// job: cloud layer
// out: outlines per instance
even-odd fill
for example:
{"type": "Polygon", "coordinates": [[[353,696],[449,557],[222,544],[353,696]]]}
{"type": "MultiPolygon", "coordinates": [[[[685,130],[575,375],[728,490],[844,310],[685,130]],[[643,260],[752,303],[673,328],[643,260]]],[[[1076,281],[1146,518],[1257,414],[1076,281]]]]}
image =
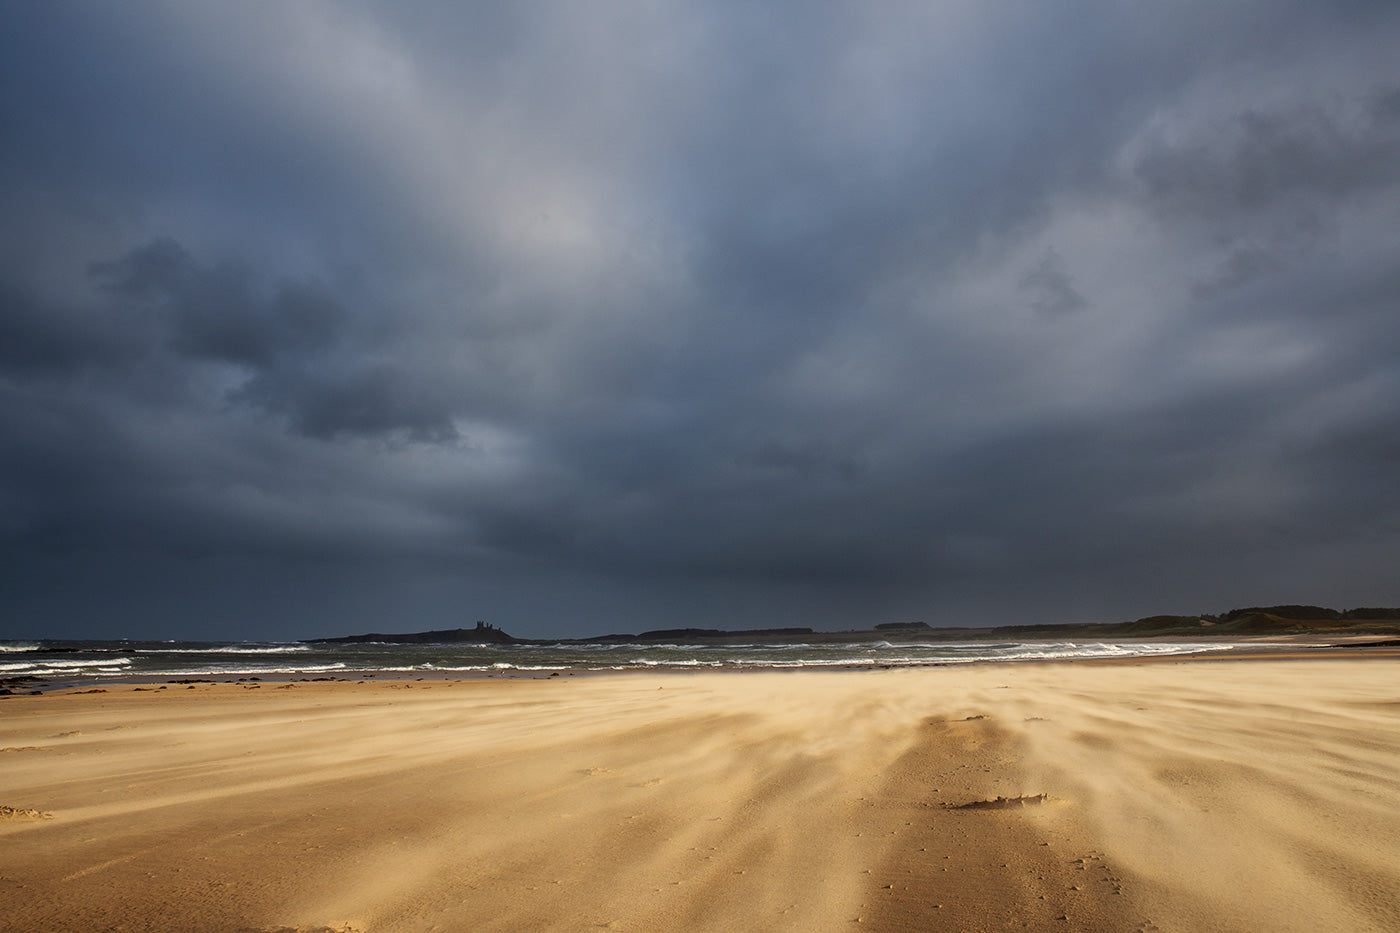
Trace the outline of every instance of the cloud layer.
{"type": "Polygon", "coordinates": [[[1400,63],[1400,15],[1390,3],[1180,3],[1161,9],[1084,1],[1031,11],[1014,4],[494,4],[489,12],[374,2],[205,6],[43,4],[12,12],[0,56],[0,520],[0,634],[282,637],[492,621],[521,634],[577,634],[681,624],[850,626],[911,617],[942,625],[1113,618],[1259,602],[1400,604],[1400,63]]]}

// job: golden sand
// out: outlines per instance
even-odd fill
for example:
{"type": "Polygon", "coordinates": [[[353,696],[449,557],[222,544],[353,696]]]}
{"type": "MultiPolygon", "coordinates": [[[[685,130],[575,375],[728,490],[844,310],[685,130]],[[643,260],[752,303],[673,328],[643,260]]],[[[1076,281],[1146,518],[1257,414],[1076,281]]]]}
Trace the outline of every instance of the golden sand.
{"type": "Polygon", "coordinates": [[[105,693],[10,697],[0,703],[0,927],[3,931],[237,931],[822,930],[1388,931],[1400,929],[1400,660],[1339,660],[986,665],[918,670],[571,677],[525,680],[109,687],[105,693]]]}

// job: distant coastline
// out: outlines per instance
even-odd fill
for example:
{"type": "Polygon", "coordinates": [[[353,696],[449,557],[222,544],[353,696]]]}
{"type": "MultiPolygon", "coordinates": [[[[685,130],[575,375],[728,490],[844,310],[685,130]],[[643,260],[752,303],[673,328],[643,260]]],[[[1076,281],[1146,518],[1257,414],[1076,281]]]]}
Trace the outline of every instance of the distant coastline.
{"type": "Polygon", "coordinates": [[[893,643],[910,642],[993,641],[1007,639],[1157,639],[1186,638],[1233,639],[1290,636],[1400,636],[1400,608],[1371,607],[1340,610],[1308,605],[1280,605],[1234,609],[1221,614],[1155,615],[1125,622],[1010,625],[991,627],[933,627],[922,621],[882,623],[873,628],[824,632],[802,627],[727,630],[692,627],[609,634],[580,638],[533,638],[512,636],[494,625],[478,621],[474,627],[406,633],[373,633],[301,640],[307,644],[499,644],[534,645],[645,644],[678,643],[719,646],[743,644],[840,644],[885,641],[893,643]]]}

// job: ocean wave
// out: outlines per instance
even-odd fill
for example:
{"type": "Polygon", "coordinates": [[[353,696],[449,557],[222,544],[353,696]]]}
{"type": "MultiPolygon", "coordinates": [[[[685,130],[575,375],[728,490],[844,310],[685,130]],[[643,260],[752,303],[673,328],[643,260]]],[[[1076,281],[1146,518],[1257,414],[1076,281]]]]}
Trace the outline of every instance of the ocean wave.
{"type": "Polygon", "coordinates": [[[0,654],[29,652],[41,650],[39,645],[32,643],[0,643],[0,654]]]}
{"type": "Polygon", "coordinates": [[[829,646],[801,643],[681,643],[632,642],[569,644],[559,643],[539,646],[531,645],[509,646],[517,650],[544,649],[564,651],[593,652],[674,650],[681,651],[725,651],[738,649],[761,650],[809,650],[820,649],[829,646]]]}
{"type": "MultiPolygon", "coordinates": [[[[231,665],[209,665],[176,670],[160,670],[144,672],[154,676],[201,674],[281,674],[318,673],[334,671],[351,670],[345,662],[332,662],[323,664],[299,665],[259,665],[253,664],[231,665]]],[[[380,670],[376,666],[354,670],[380,670]]]]}
{"type": "Polygon", "coordinates": [[[64,660],[47,659],[28,662],[33,666],[41,666],[63,671],[127,666],[131,664],[131,659],[124,657],[116,657],[97,660],[64,660]]]}
{"type": "Polygon", "coordinates": [[[550,665],[546,664],[532,665],[498,662],[488,665],[460,666],[432,666],[431,670],[440,671],[480,671],[495,670],[552,671],[575,670],[580,669],[570,665],[550,665]]]}
{"type": "Polygon", "coordinates": [[[198,648],[175,648],[141,649],[141,654],[247,654],[251,655],[297,653],[313,650],[310,645],[280,645],[260,646],[245,644],[239,644],[220,647],[198,648]]]}
{"type": "Polygon", "coordinates": [[[949,663],[947,658],[844,656],[831,658],[815,659],[735,659],[730,663],[735,667],[750,668],[796,669],[816,667],[856,667],[867,668],[872,666],[897,667],[931,666],[949,663]]]}
{"type": "Polygon", "coordinates": [[[99,648],[83,649],[80,653],[11,651],[0,656],[0,676],[44,676],[70,683],[128,678],[269,676],[285,678],[329,673],[362,674],[380,671],[388,677],[408,677],[415,672],[452,673],[599,671],[775,670],[926,667],[983,662],[1047,662],[1080,658],[1152,657],[1226,650],[1232,645],[1219,642],[1066,641],[907,643],[691,646],[677,644],[585,646],[491,646],[485,650],[463,646],[392,646],[392,650],[364,651],[361,645],[329,647],[273,643],[262,645],[239,643],[200,648],[112,646],[108,655],[99,648]]]}
{"type": "Polygon", "coordinates": [[[79,674],[86,675],[113,673],[129,673],[130,658],[110,658],[101,660],[67,660],[39,659],[17,662],[0,663],[0,672],[12,675],[35,675],[79,674]]]}
{"type": "Polygon", "coordinates": [[[104,675],[130,675],[131,671],[124,668],[112,668],[108,667],[86,668],[79,670],[70,667],[66,668],[59,668],[40,663],[25,673],[36,676],[57,676],[61,675],[70,676],[79,673],[85,677],[104,675]]]}
{"type": "Polygon", "coordinates": [[[300,665],[240,664],[195,664],[135,669],[131,668],[85,668],[78,671],[70,670],[45,670],[33,672],[53,674],[58,673],[80,674],[85,677],[99,675],[129,677],[136,675],[149,678],[203,676],[239,676],[280,674],[284,675],[320,673],[335,671],[354,670],[378,671],[387,669],[376,666],[356,669],[350,668],[342,661],[324,664],[300,665]]]}
{"type": "Polygon", "coordinates": [[[1110,657],[1125,658],[1155,656],[1165,656],[1223,650],[1232,646],[1222,643],[1174,643],[1160,644],[1138,643],[1090,643],[1065,642],[1039,646],[1027,644],[1014,646],[1013,650],[986,660],[1065,660],[1079,658],[1110,657]]]}

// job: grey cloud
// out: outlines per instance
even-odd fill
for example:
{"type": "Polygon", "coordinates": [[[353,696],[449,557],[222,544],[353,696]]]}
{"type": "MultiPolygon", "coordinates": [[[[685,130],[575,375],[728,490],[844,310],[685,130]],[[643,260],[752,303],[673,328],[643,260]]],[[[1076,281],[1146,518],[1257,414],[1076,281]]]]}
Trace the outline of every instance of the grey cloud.
{"type": "Polygon", "coordinates": [[[232,400],[257,406],[267,411],[289,416],[296,430],[314,438],[329,439],[344,435],[378,437],[404,432],[409,440],[442,444],[458,439],[450,407],[434,388],[420,387],[414,375],[390,364],[360,364],[350,372],[261,372],[229,395],[232,400]]]}
{"type": "Polygon", "coordinates": [[[1389,124],[1400,121],[1400,87],[1378,89],[1371,95],[1370,106],[1371,114],[1378,124],[1389,124]]]}
{"type": "Polygon", "coordinates": [[[267,295],[260,294],[249,268],[233,264],[212,268],[201,268],[175,240],[162,237],[114,261],[93,263],[90,274],[112,295],[157,308],[163,316],[173,348],[182,355],[261,368],[269,367],[280,354],[292,357],[324,353],[338,341],[350,322],[348,313],[330,293],[313,282],[283,281],[267,295]]]}
{"type": "Polygon", "coordinates": [[[0,287],[0,306],[5,310],[0,316],[0,370],[14,378],[45,378],[60,377],[104,363],[131,350],[123,334],[107,322],[92,319],[68,309],[49,305],[17,284],[8,283],[0,287]]]}
{"type": "Polygon", "coordinates": [[[337,297],[316,281],[287,281],[261,288],[250,268],[238,264],[202,267],[173,239],[161,237],[115,260],[92,263],[91,274],[103,290],[160,323],[152,338],[165,341],[172,352],[196,362],[227,363],[240,368],[239,382],[224,393],[224,400],[288,419],[292,428],[311,437],[329,439],[341,435],[376,437],[402,433],[413,441],[446,442],[458,437],[444,393],[368,342],[369,336],[337,297]]]}
{"type": "Polygon", "coordinates": [[[1083,295],[1074,287],[1073,280],[1059,255],[1050,249],[1042,258],[1036,266],[1021,277],[1018,283],[1030,299],[1033,307],[1040,312],[1053,315],[1069,313],[1085,307],[1087,303],[1083,295]]]}
{"type": "Polygon", "coordinates": [[[1270,250],[1253,243],[1232,243],[1227,254],[1214,274],[1192,286],[1192,294],[1199,299],[1209,299],[1226,293],[1247,284],[1268,273],[1280,271],[1281,263],[1270,250]]]}
{"type": "MultiPolygon", "coordinates": [[[[1292,199],[1307,203],[1355,196],[1366,191],[1391,187],[1400,181],[1400,130],[1382,103],[1351,119],[1335,105],[1309,103],[1286,109],[1247,109],[1201,134],[1208,137],[1179,143],[1163,142],[1139,156],[1133,171],[1149,196],[1168,212],[1187,210],[1213,217],[1235,211],[1255,212],[1292,199]]],[[[1369,91],[1384,102],[1395,89],[1369,91]]]]}

